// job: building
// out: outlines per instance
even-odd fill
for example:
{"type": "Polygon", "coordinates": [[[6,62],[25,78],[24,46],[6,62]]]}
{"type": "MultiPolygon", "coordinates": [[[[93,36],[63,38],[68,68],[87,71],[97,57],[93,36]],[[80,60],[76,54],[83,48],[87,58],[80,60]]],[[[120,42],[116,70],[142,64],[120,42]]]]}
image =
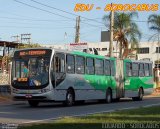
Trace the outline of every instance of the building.
{"type": "MultiPolygon", "coordinates": [[[[160,67],[159,65],[160,63],[160,42],[159,44],[156,42],[142,42],[140,43],[139,44],[139,48],[137,52],[135,51],[131,53],[132,57],[133,58],[137,57],[138,60],[149,60],[153,62],[153,66],[160,67]]],[[[98,51],[99,55],[108,56],[109,50],[109,42],[100,42],[98,43],[87,43],[87,48],[96,48],[98,51]]],[[[49,47],[61,49],[66,49],[70,50],[71,49],[71,45],[69,44],[60,44],[50,45],[46,45],[42,44],[43,47],[49,47]]],[[[119,53],[118,44],[115,42],[114,41],[113,48],[113,53],[114,57],[118,57],[119,53]]]]}

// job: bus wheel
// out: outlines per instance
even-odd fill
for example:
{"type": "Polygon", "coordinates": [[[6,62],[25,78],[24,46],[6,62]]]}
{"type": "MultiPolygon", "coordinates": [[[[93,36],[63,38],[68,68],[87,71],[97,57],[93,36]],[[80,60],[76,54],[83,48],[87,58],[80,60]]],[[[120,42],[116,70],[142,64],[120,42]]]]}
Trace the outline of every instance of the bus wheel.
{"type": "Polygon", "coordinates": [[[107,89],[106,94],[106,103],[111,103],[112,99],[112,94],[110,89],[107,89]]]}
{"type": "Polygon", "coordinates": [[[135,101],[142,101],[143,99],[143,94],[144,96],[143,91],[143,90],[144,89],[140,88],[138,93],[138,97],[133,97],[131,98],[135,101]]]}
{"type": "Polygon", "coordinates": [[[37,107],[39,105],[39,101],[29,100],[28,101],[29,105],[32,107],[37,107]]]}
{"type": "Polygon", "coordinates": [[[139,101],[143,100],[143,94],[144,96],[143,91],[143,90],[144,89],[140,88],[138,94],[139,95],[138,98],[139,101]]]}
{"type": "Polygon", "coordinates": [[[66,99],[65,104],[67,106],[72,106],[74,103],[74,92],[72,90],[68,90],[66,95],[66,99]]]}

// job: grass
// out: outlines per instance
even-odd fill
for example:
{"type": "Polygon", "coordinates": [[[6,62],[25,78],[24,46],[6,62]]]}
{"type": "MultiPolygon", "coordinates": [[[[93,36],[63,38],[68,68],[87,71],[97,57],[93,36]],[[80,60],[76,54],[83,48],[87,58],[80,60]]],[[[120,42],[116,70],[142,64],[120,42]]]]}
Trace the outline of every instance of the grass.
{"type": "Polygon", "coordinates": [[[138,128],[136,127],[142,128],[143,126],[143,129],[148,128],[154,127],[155,128],[160,128],[160,106],[153,106],[155,107],[151,107],[132,109],[128,110],[116,111],[111,113],[107,113],[97,114],[80,117],[65,117],[61,119],[54,121],[53,121],[50,123],[34,124],[30,126],[28,126],[18,127],[21,129],[86,129],[113,128],[127,128],[125,129],[132,128],[138,128]]]}

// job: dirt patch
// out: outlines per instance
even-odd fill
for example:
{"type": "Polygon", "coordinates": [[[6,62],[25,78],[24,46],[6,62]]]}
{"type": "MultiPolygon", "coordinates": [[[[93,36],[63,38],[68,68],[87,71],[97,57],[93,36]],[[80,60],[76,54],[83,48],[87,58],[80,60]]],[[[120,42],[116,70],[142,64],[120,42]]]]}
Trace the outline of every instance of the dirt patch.
{"type": "Polygon", "coordinates": [[[145,96],[147,97],[160,97],[160,87],[155,89],[154,89],[153,93],[150,95],[145,96]]]}
{"type": "Polygon", "coordinates": [[[7,103],[12,102],[12,100],[10,96],[0,96],[0,104],[3,103],[7,103]]]}

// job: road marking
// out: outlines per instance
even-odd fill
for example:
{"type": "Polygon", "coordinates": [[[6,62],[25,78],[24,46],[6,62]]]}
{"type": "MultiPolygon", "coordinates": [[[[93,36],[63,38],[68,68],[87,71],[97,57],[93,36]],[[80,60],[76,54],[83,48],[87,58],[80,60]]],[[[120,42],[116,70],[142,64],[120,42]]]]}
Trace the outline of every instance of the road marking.
{"type": "Polygon", "coordinates": [[[156,103],[158,104],[143,105],[145,106],[132,107],[134,106],[125,108],[111,110],[105,111],[94,112],[90,113],[80,114],[75,115],[63,116],[58,117],[54,118],[53,117],[51,118],[39,120],[24,122],[20,123],[22,124],[26,124],[35,123],[41,122],[54,120],[61,119],[65,117],[78,117],[83,116],[96,114],[101,113],[107,113],[117,111],[126,110],[130,109],[134,109],[142,107],[147,107],[156,106],[160,105],[160,103],[156,103]]]}
{"type": "Polygon", "coordinates": [[[0,112],[0,114],[14,114],[16,113],[10,112],[0,112]]]}
{"type": "Polygon", "coordinates": [[[160,105],[160,103],[156,103],[158,104],[154,104],[143,106],[144,107],[148,107],[160,105]]]}

